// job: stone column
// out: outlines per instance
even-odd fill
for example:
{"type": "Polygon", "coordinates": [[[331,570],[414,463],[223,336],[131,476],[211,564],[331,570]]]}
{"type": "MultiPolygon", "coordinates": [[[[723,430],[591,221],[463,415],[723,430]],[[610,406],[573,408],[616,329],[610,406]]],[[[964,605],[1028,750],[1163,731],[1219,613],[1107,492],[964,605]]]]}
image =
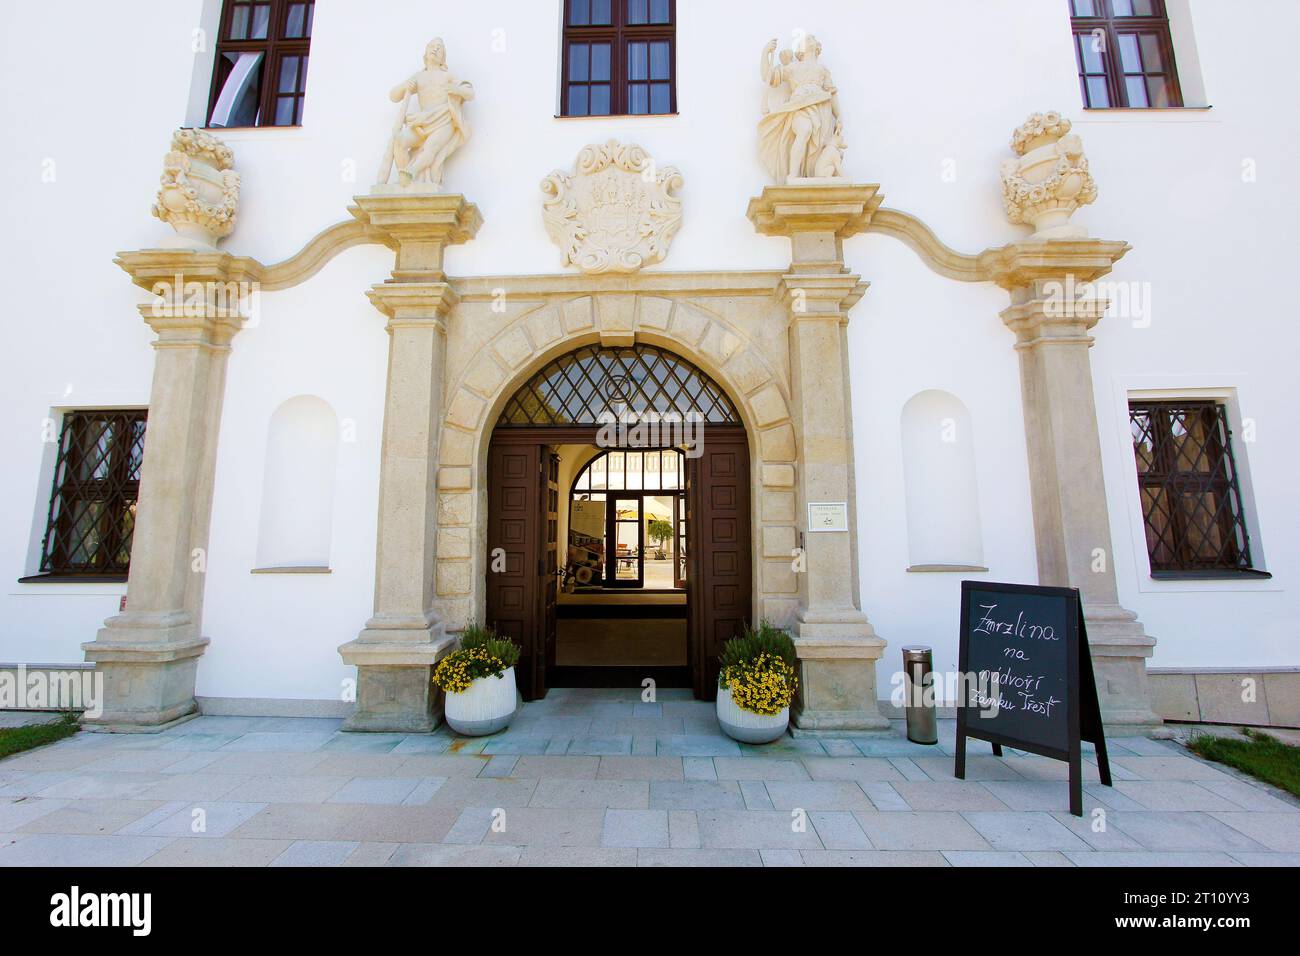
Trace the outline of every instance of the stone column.
{"type": "Polygon", "coordinates": [[[108,619],[94,641],[82,645],[86,656],[105,677],[105,701],[102,717],[84,721],[90,729],[155,732],[196,715],[194,695],[197,661],[209,641],[200,632],[216,451],[230,342],[240,326],[239,300],[250,288],[244,284],[253,261],[218,252],[204,253],[181,250],[150,250],[121,254],[117,261],[137,283],[159,297],[139,308],[145,320],[157,334],[155,362],[124,612],[108,619]]]}
{"type": "Polygon", "coordinates": [[[1104,723],[1109,731],[1123,733],[1156,732],[1162,720],[1152,711],[1145,664],[1155,645],[1133,612],[1119,605],[1089,353],[1093,340],[1089,332],[1100,321],[1108,305],[1089,284],[1108,273],[1129,248],[1125,243],[1093,239],[1017,242],[979,257],[991,279],[1010,292],[1012,303],[1000,316],[1015,335],[1019,359],[1039,576],[1041,585],[1074,587],[1080,590],[1104,723]]]}
{"type": "Polygon", "coordinates": [[[471,239],[481,222],[477,208],[459,195],[390,190],[356,198],[352,213],[387,236],[397,255],[392,278],[371,288],[367,296],[388,319],[390,346],[381,460],[374,613],[356,640],[339,647],[344,662],[358,669],[357,707],[343,728],[364,731],[427,732],[437,725],[441,712],[431,684],[431,667],[450,649],[451,641],[434,611],[437,519],[436,467],[444,404],[446,316],[458,301],[442,270],[444,247],[471,239]]]}
{"type": "Polygon", "coordinates": [[[777,292],[790,314],[789,338],[792,404],[798,452],[796,467],[798,522],[805,565],[800,581],[800,604],[793,631],[800,664],[800,693],[794,716],[796,732],[842,732],[888,728],[888,722],[878,711],[875,667],[885,647],[860,607],[857,567],[857,532],[847,331],[848,311],[861,297],[867,286],[843,266],[842,240],[865,230],[881,200],[876,186],[820,183],[769,187],[749,204],[748,216],[761,234],[786,236],[791,240],[792,263],[777,292]],[[809,502],[842,503],[847,510],[847,531],[809,532],[809,502]]]}

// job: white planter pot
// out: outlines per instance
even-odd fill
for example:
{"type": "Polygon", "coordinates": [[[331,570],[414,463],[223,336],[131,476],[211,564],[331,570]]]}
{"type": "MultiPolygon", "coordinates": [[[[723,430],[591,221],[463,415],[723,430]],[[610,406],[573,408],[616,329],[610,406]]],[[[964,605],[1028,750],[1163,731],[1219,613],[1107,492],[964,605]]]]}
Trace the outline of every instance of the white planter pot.
{"type": "Polygon", "coordinates": [[[461,693],[445,693],[444,716],[447,723],[455,732],[468,736],[480,736],[495,733],[507,727],[517,711],[518,701],[514,669],[510,666],[499,676],[475,679],[468,689],[461,693]]]}
{"type": "Polygon", "coordinates": [[[771,716],[757,714],[743,709],[734,703],[729,688],[720,688],[717,695],[716,706],[717,717],[723,731],[732,738],[743,743],[759,744],[773,742],[786,733],[789,719],[789,707],[783,708],[779,714],[771,716]]]}

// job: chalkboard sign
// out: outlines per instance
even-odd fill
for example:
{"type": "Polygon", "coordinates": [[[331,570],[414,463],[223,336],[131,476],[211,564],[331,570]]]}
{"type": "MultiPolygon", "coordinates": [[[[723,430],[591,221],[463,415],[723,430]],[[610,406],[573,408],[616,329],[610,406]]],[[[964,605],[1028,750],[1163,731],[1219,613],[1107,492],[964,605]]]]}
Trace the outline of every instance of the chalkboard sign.
{"type": "Polygon", "coordinates": [[[958,701],[955,776],[964,779],[966,738],[974,738],[992,742],[995,755],[1001,755],[1003,744],[1070,763],[1070,811],[1082,816],[1082,740],[1096,745],[1101,782],[1111,784],[1103,730],[1078,589],[963,581],[962,588],[959,669],[963,679],[958,701]]]}

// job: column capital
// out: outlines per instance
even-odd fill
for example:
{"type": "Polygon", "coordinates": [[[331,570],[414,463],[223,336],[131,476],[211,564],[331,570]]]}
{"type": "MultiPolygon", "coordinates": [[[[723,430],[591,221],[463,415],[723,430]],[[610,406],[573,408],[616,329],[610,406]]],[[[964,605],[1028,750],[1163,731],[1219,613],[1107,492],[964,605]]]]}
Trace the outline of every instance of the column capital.
{"type": "Polygon", "coordinates": [[[401,327],[432,327],[445,332],[445,316],[459,301],[459,296],[447,282],[406,282],[390,280],[373,286],[367,292],[367,296],[379,311],[389,318],[388,331],[401,327]]]}
{"type": "Polygon", "coordinates": [[[845,271],[837,274],[813,273],[791,273],[783,276],[775,289],[774,296],[785,306],[793,321],[822,320],[833,318],[841,322],[847,322],[847,312],[862,298],[871,283],[863,281],[859,275],[845,271]]]}
{"type": "Polygon", "coordinates": [[[1092,345],[1094,341],[1089,332],[1103,317],[1109,305],[1109,300],[1096,294],[1092,287],[1086,283],[1076,287],[1069,283],[1035,281],[1026,291],[1026,297],[999,313],[1003,322],[1017,337],[1016,348],[1033,348],[1046,343],[1092,345]]]}
{"type": "Polygon", "coordinates": [[[1059,282],[1090,283],[1110,273],[1115,263],[1132,248],[1124,241],[1093,239],[1062,239],[1056,240],[1014,242],[1002,247],[986,250],[978,256],[980,272],[990,281],[1012,293],[1013,299],[1034,287],[1035,283],[1054,281],[1059,282]]]}
{"type": "Polygon", "coordinates": [[[421,281],[433,273],[441,277],[443,252],[447,246],[465,243],[473,239],[483,221],[477,205],[467,202],[463,194],[446,194],[408,188],[378,186],[369,194],[355,197],[349,211],[356,219],[377,231],[397,254],[397,264],[393,274],[396,281],[421,281]]]}

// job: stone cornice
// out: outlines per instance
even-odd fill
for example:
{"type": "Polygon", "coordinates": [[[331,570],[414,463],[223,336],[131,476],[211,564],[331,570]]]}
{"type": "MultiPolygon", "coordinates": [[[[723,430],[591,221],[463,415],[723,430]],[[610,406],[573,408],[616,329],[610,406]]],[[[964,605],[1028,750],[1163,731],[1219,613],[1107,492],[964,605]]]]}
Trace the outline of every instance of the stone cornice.
{"type": "Polygon", "coordinates": [[[978,266],[988,280],[1009,291],[1024,290],[1040,281],[1063,280],[1070,276],[1078,283],[1091,282],[1109,273],[1113,267],[1131,248],[1126,242],[1100,239],[1063,239],[1056,240],[1016,242],[980,253],[978,266]]]}
{"type": "Polygon", "coordinates": [[[788,236],[808,232],[830,232],[842,239],[866,231],[875,212],[883,200],[877,184],[820,184],[812,184],[765,187],[761,195],[750,199],[746,214],[760,234],[776,236],[788,236]]]}
{"type": "Polygon", "coordinates": [[[335,256],[350,247],[366,244],[385,245],[396,250],[396,242],[386,233],[358,220],[347,220],[330,226],[318,233],[298,252],[282,262],[266,265],[251,257],[233,255],[224,251],[204,252],[185,249],[147,249],[119,253],[114,262],[130,275],[135,284],[151,291],[157,282],[171,282],[180,274],[187,281],[215,281],[256,282],[261,291],[276,291],[293,287],[307,281],[335,256]]]}
{"type": "Polygon", "coordinates": [[[959,281],[973,282],[986,281],[988,277],[981,267],[981,256],[957,252],[942,242],[933,231],[920,219],[904,211],[880,207],[873,216],[866,232],[890,236],[902,242],[914,251],[928,267],[940,275],[959,281]]]}
{"type": "Polygon", "coordinates": [[[310,240],[298,253],[278,263],[261,267],[259,279],[263,291],[275,291],[291,288],[308,280],[333,258],[343,251],[358,245],[373,244],[386,246],[396,251],[396,243],[384,231],[357,220],[346,220],[327,227],[310,240]]]}
{"type": "Polygon", "coordinates": [[[435,242],[445,245],[460,244],[473,239],[482,224],[482,218],[477,206],[467,202],[462,194],[396,193],[376,193],[354,197],[354,204],[348,210],[358,221],[389,237],[393,245],[408,242],[435,242]]]}
{"type": "Polygon", "coordinates": [[[784,277],[785,271],[728,271],[674,272],[647,270],[631,275],[621,274],[587,275],[575,273],[536,275],[454,277],[447,279],[465,301],[494,299],[502,289],[508,296],[535,297],[589,295],[629,293],[664,295],[769,297],[784,277]]]}
{"type": "Polygon", "coordinates": [[[222,251],[202,252],[184,249],[147,249],[117,253],[115,263],[130,275],[134,284],[157,295],[165,295],[175,286],[178,276],[184,283],[197,282],[203,283],[260,282],[265,267],[254,258],[234,256],[222,251]]]}

